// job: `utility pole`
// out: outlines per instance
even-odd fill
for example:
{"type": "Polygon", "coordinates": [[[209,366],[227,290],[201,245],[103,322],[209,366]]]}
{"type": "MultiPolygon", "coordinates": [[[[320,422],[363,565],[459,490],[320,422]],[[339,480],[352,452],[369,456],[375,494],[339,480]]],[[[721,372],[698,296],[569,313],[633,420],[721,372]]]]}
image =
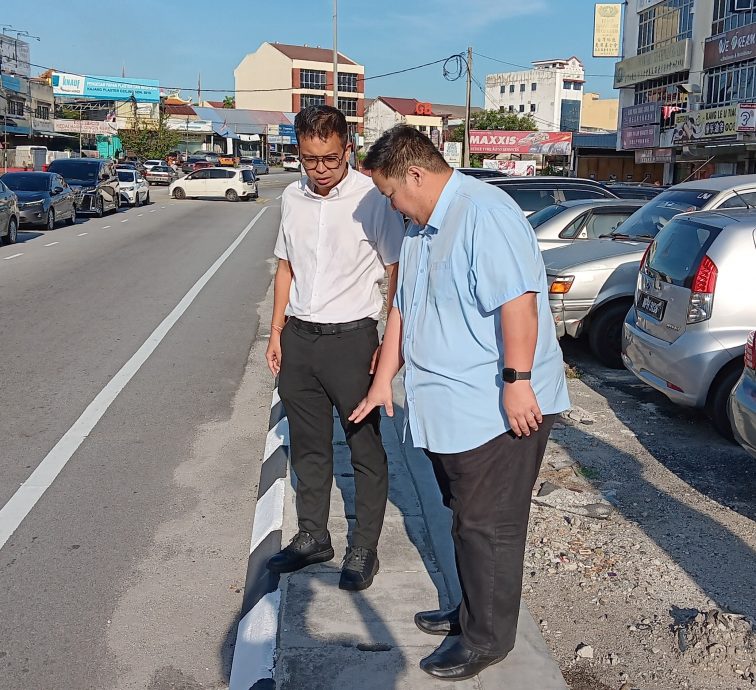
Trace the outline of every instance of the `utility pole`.
{"type": "Polygon", "coordinates": [[[466,98],[465,115],[465,123],[463,147],[463,167],[470,167],[470,154],[469,150],[470,146],[469,142],[470,130],[471,93],[472,71],[472,47],[468,47],[467,54],[467,60],[466,64],[467,72],[466,98]]]}
{"type": "Polygon", "coordinates": [[[338,109],[338,5],[338,0],[333,0],[333,106],[338,109]]]}

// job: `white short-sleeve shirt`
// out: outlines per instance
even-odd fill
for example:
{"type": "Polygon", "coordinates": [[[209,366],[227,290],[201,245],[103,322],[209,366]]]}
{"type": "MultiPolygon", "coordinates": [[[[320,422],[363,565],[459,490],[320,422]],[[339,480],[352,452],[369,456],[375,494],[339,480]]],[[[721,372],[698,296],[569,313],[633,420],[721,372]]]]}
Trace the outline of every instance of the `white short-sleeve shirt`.
{"type": "Polygon", "coordinates": [[[379,287],[385,273],[385,265],[398,263],[404,232],[402,216],[394,210],[368,177],[350,168],[346,176],[325,198],[317,194],[310,188],[306,176],[288,186],[282,195],[281,222],[274,253],[276,257],[289,261],[292,267],[293,277],[286,314],[307,321],[321,323],[343,323],[369,317],[378,319],[384,302],[379,287]]]}

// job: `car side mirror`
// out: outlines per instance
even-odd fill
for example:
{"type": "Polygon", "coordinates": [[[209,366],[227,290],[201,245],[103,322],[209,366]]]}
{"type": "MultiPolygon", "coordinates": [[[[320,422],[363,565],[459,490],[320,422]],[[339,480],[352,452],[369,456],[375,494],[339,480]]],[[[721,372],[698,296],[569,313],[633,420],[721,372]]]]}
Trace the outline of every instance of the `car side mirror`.
{"type": "Polygon", "coordinates": [[[55,196],[56,195],[63,193],[64,189],[63,187],[59,186],[54,188],[53,188],[52,192],[55,196]]]}

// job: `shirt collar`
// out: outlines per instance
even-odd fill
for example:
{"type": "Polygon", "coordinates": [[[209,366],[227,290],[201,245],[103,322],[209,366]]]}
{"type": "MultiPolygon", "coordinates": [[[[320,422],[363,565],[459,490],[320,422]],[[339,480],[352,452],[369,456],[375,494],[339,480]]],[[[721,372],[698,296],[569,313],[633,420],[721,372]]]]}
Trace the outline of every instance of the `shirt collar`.
{"type": "Polygon", "coordinates": [[[423,229],[424,233],[433,234],[439,231],[452,200],[461,185],[463,181],[462,174],[454,170],[444,187],[436,203],[433,211],[426,225],[423,229]]]}
{"type": "Polygon", "coordinates": [[[302,179],[302,188],[305,195],[320,200],[336,198],[341,196],[350,184],[357,172],[348,165],[347,168],[347,173],[343,179],[334,188],[330,190],[329,194],[325,197],[318,194],[312,188],[309,178],[305,175],[302,179]]]}

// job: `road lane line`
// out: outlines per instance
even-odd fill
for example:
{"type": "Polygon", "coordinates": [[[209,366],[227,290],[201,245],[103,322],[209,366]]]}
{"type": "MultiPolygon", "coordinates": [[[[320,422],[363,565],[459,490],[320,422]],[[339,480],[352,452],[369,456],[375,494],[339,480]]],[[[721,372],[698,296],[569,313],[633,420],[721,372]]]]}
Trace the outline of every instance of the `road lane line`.
{"type": "Polygon", "coordinates": [[[157,211],[154,209],[151,210],[149,210],[149,213],[153,213],[157,211]]]}
{"type": "Polygon", "coordinates": [[[104,225],[102,229],[107,229],[111,227],[111,225],[106,225],[105,227],[104,225]]]}
{"type": "Polygon", "coordinates": [[[125,223],[128,222],[129,219],[125,219],[120,221],[121,223],[125,223]]]}
{"type": "Polygon", "coordinates": [[[59,242],[57,241],[43,245],[46,247],[54,246],[55,245],[59,244],[59,242]]]}
{"type": "Polygon", "coordinates": [[[162,321],[141,346],[95,397],[76,421],[49,452],[27,479],[0,510],[0,549],[2,548],[52,483],[124,388],[136,374],[154,351],[193,302],[204,287],[241,243],[267,209],[263,207],[241,232],[233,242],[196,282],[166,318],[162,321]]]}
{"type": "Polygon", "coordinates": [[[23,253],[17,253],[4,258],[4,260],[8,260],[13,259],[19,257],[23,255],[23,253]]]}
{"type": "Polygon", "coordinates": [[[79,233],[77,236],[81,237],[86,235],[89,233],[85,232],[82,232],[84,233],[79,233]]]}
{"type": "Polygon", "coordinates": [[[283,195],[278,195],[280,196],[276,197],[276,200],[280,200],[281,199],[283,195]]]}
{"type": "Polygon", "coordinates": [[[143,213],[139,213],[138,215],[137,213],[137,217],[139,217],[143,216],[143,213]]]}

